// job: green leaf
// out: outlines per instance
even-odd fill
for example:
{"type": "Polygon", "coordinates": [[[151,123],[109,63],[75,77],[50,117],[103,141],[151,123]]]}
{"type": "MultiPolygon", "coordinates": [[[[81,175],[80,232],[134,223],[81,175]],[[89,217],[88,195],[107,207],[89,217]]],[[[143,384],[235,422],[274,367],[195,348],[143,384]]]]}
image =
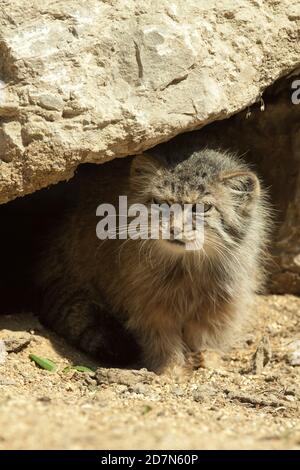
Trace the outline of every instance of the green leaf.
{"type": "Polygon", "coordinates": [[[57,367],[58,367],[56,363],[51,360],[44,358],[38,356],[34,354],[30,354],[29,357],[32,361],[33,361],[41,368],[52,372],[56,371],[57,367]]]}

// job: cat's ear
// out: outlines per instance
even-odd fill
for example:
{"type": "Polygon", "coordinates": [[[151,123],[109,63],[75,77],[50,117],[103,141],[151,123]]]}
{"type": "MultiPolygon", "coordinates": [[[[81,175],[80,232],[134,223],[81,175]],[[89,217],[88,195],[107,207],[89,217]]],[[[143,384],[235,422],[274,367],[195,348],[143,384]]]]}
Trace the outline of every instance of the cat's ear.
{"type": "Polygon", "coordinates": [[[232,172],[221,175],[220,179],[223,184],[230,189],[232,193],[242,201],[249,201],[256,197],[260,196],[260,185],[259,181],[257,177],[253,172],[249,171],[235,171],[237,172],[232,172]]]}
{"type": "Polygon", "coordinates": [[[152,175],[156,173],[159,167],[160,166],[158,162],[155,158],[148,154],[140,154],[136,156],[135,156],[131,164],[131,166],[130,173],[131,177],[147,177],[152,175]]]}

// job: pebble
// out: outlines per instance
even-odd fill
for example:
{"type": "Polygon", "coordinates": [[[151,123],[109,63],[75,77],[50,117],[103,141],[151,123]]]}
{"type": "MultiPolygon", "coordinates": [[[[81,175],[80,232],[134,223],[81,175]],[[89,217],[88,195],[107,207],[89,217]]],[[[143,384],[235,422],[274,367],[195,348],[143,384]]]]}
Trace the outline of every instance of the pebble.
{"type": "Polygon", "coordinates": [[[140,383],[150,383],[154,381],[157,377],[154,373],[150,372],[145,369],[135,370],[111,369],[97,368],[95,376],[96,380],[99,385],[106,384],[115,384],[131,386],[131,387],[140,383]]]}
{"type": "Polygon", "coordinates": [[[66,384],[65,390],[68,391],[75,391],[77,387],[74,385],[70,383],[66,384]]]}
{"type": "Polygon", "coordinates": [[[287,361],[290,365],[295,366],[300,366],[300,340],[295,340],[289,347],[290,351],[287,355],[287,361]]]}
{"type": "Polygon", "coordinates": [[[42,396],[37,399],[39,402],[45,403],[49,403],[51,402],[51,398],[47,396],[42,396]]]}
{"type": "Polygon", "coordinates": [[[51,110],[62,111],[64,104],[63,99],[58,96],[57,96],[50,94],[43,94],[39,96],[39,100],[38,101],[40,106],[48,110],[51,110]]]}
{"type": "Polygon", "coordinates": [[[192,394],[193,400],[196,402],[201,403],[205,401],[204,397],[203,393],[202,393],[198,391],[194,391],[192,394]]]}
{"type": "Polygon", "coordinates": [[[142,383],[138,383],[131,387],[130,386],[130,391],[139,394],[148,395],[150,390],[148,385],[142,383]]]}
{"type": "Polygon", "coordinates": [[[30,336],[24,336],[22,337],[13,337],[5,339],[4,340],[5,347],[7,352],[10,353],[15,352],[13,353],[18,353],[30,344],[31,340],[30,336]]]}
{"type": "Polygon", "coordinates": [[[177,386],[173,386],[171,389],[171,392],[176,396],[181,397],[179,396],[184,396],[184,392],[183,389],[177,386]]]}
{"type": "Polygon", "coordinates": [[[261,374],[265,366],[271,361],[272,355],[271,345],[268,337],[267,336],[263,336],[259,342],[259,343],[255,352],[252,359],[253,369],[254,374],[261,374]]]}

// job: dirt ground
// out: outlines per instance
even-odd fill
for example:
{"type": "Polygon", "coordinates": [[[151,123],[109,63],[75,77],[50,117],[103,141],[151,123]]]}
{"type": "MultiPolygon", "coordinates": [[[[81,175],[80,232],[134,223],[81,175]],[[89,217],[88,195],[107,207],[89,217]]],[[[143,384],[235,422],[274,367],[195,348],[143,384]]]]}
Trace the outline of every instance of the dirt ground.
{"type": "Polygon", "coordinates": [[[96,366],[88,358],[68,346],[63,341],[43,328],[32,315],[0,316],[0,359],[3,363],[0,367],[0,449],[300,449],[300,299],[292,296],[269,296],[258,298],[257,317],[252,329],[230,353],[221,357],[207,353],[208,367],[197,371],[186,383],[178,383],[163,377],[158,377],[144,370],[138,372],[107,369],[99,369],[95,373],[62,370],[69,364],[96,366]],[[28,358],[30,353],[51,359],[59,365],[57,372],[50,372],[41,369],[28,358]],[[3,343],[8,353],[3,353],[3,343]]]}

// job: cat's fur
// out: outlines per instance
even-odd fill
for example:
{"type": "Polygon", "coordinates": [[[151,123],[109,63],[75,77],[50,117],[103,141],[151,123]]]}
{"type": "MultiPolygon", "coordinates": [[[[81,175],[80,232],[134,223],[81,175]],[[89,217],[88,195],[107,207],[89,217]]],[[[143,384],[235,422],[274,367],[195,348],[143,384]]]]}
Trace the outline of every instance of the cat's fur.
{"type": "Polygon", "coordinates": [[[263,261],[268,229],[268,210],[264,192],[257,177],[246,164],[226,152],[207,149],[197,150],[164,146],[160,151],[154,150],[133,158],[118,160],[88,171],[78,179],[77,203],[63,224],[55,229],[50,236],[38,275],[44,298],[41,319],[48,325],[84,350],[98,357],[101,362],[112,364],[123,358],[125,363],[136,359],[139,354],[138,344],[142,353],[142,365],[159,372],[185,363],[189,356],[202,349],[226,347],[240,332],[240,328],[251,312],[255,295],[264,282],[263,261]],[[96,236],[96,208],[101,203],[113,203],[117,208],[119,195],[128,195],[128,202],[150,205],[153,201],[172,203],[205,203],[209,210],[205,213],[203,249],[187,252],[184,247],[167,240],[99,240],[96,236]]]}

